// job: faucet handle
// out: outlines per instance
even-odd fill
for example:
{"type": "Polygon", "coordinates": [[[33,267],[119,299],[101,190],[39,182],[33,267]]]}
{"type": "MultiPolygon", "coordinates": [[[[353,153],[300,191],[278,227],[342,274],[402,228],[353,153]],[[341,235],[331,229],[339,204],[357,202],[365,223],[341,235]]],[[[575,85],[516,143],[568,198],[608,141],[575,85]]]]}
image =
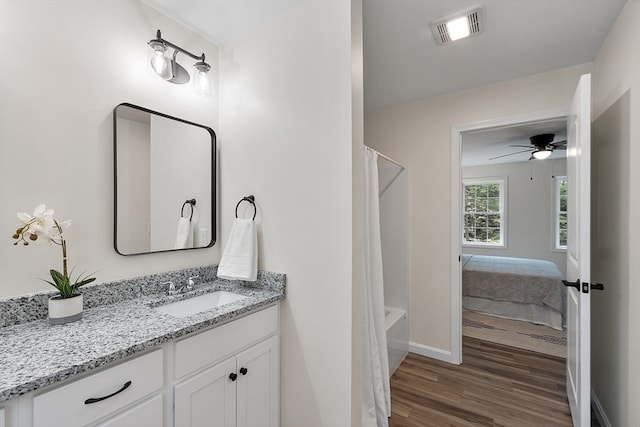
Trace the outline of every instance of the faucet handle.
{"type": "Polygon", "coordinates": [[[194,286],[195,284],[194,280],[193,279],[199,278],[199,275],[197,275],[195,276],[189,277],[188,280],[188,285],[190,286],[194,286]]]}
{"type": "Polygon", "coordinates": [[[171,281],[167,282],[161,283],[161,285],[168,285],[168,295],[174,295],[176,292],[175,284],[171,281]]]}

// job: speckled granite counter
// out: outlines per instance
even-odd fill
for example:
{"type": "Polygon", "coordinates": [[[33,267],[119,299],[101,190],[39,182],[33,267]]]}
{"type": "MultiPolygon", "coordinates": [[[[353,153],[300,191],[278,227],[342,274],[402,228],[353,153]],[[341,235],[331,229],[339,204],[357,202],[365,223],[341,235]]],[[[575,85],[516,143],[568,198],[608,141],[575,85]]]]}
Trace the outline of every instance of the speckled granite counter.
{"type": "MultiPolygon", "coordinates": [[[[121,359],[199,330],[222,323],[265,307],[283,299],[285,294],[285,274],[260,272],[257,283],[253,284],[239,281],[215,280],[215,266],[213,272],[205,271],[205,279],[213,279],[187,293],[169,297],[156,286],[148,285],[166,279],[165,275],[156,275],[88,287],[84,293],[90,297],[81,320],[70,324],[53,326],[48,324],[47,318],[0,328],[0,403],[26,393],[121,359]],[[160,313],[151,307],[215,290],[226,290],[247,296],[245,299],[187,317],[179,318],[160,313]],[[145,282],[148,289],[136,289],[134,298],[113,297],[113,289],[121,285],[130,290],[136,287],[145,282]],[[102,298],[109,294],[112,298],[102,298]]],[[[13,310],[14,314],[20,311],[3,300],[0,309],[13,310]]],[[[193,270],[185,270],[178,277],[193,275],[193,270]]],[[[26,297],[38,300],[39,295],[26,297]]],[[[31,317],[43,314],[31,313],[31,317]]]]}

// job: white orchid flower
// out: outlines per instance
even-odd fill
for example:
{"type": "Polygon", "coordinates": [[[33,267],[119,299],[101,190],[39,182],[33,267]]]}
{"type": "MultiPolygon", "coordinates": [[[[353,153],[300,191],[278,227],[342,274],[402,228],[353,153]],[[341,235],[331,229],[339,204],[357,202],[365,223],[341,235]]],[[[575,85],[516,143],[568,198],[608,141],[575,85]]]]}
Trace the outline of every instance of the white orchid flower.
{"type": "Polygon", "coordinates": [[[85,275],[80,275],[76,279],[72,280],[68,271],[67,248],[66,242],[62,231],[71,225],[71,220],[59,221],[53,217],[54,209],[47,209],[45,204],[39,204],[34,210],[32,215],[22,212],[18,212],[17,215],[21,225],[11,237],[15,240],[13,245],[21,244],[27,246],[34,241],[46,241],[60,246],[62,251],[62,273],[52,268],[50,271],[52,281],[45,281],[58,289],[62,298],[70,298],[76,296],[78,288],[94,281],[96,279],[85,275]]]}
{"type": "MultiPolygon", "coordinates": [[[[47,240],[56,241],[62,238],[61,232],[56,225],[56,221],[53,216],[55,210],[46,208],[46,205],[42,204],[36,206],[32,215],[25,213],[17,213],[18,219],[23,223],[24,231],[32,235],[37,236],[38,240],[42,240],[44,238],[47,240]]],[[[70,225],[70,221],[64,221],[57,224],[62,228],[66,228],[70,225]]]]}

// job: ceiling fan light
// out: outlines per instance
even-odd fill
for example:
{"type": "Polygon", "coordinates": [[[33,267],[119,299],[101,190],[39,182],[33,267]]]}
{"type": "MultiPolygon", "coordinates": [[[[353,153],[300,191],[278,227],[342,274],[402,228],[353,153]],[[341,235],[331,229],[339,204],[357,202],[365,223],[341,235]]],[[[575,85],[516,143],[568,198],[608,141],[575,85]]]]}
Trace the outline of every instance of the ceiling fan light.
{"type": "Polygon", "coordinates": [[[546,159],[551,155],[552,151],[547,149],[542,149],[544,150],[537,149],[539,150],[534,151],[532,154],[535,159],[540,160],[546,159]]]}

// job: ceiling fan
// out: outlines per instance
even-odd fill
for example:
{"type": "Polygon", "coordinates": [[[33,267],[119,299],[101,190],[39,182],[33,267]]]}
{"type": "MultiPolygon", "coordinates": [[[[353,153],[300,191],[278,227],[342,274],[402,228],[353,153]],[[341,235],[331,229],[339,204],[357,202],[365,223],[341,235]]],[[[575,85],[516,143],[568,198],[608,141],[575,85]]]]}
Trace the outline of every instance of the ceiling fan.
{"type": "Polygon", "coordinates": [[[526,152],[531,152],[531,157],[527,160],[540,160],[548,158],[554,150],[566,150],[566,146],[567,140],[554,141],[555,134],[545,134],[535,135],[530,137],[530,146],[520,145],[510,145],[510,147],[526,147],[527,149],[491,158],[488,160],[492,160],[526,152]]]}

